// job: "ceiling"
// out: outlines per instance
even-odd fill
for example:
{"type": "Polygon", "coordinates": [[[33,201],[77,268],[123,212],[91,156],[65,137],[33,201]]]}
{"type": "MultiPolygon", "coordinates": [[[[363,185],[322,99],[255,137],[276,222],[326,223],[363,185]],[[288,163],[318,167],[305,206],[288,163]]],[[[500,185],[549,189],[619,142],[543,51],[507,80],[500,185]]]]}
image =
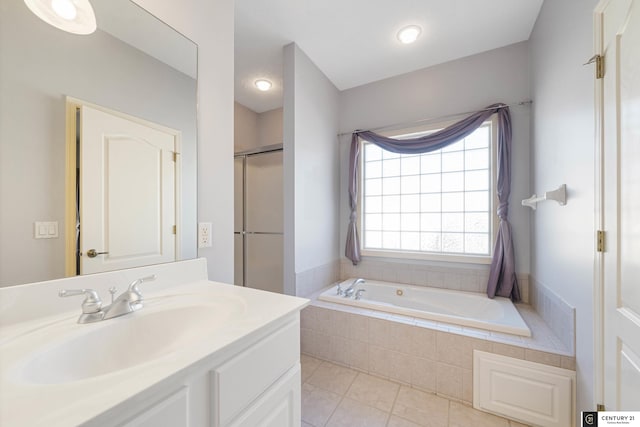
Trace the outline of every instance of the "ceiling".
{"type": "Polygon", "coordinates": [[[339,90],[343,90],[519,42],[528,39],[544,0],[271,0],[235,0],[235,97],[237,102],[259,113],[282,106],[282,89],[283,47],[294,41],[336,86],[339,90]],[[396,38],[398,30],[413,23],[422,27],[422,34],[414,44],[402,45],[396,38]],[[267,92],[259,92],[252,83],[259,78],[267,78],[273,82],[273,88],[267,92]]]}

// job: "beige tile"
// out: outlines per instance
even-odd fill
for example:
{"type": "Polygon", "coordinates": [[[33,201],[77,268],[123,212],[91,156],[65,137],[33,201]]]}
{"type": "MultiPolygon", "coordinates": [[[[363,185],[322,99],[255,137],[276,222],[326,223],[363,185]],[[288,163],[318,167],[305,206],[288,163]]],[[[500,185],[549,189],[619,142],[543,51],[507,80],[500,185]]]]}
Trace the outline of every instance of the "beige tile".
{"type": "Polygon", "coordinates": [[[355,371],[329,362],[323,362],[308,379],[307,383],[316,387],[318,387],[328,391],[342,395],[347,391],[357,374],[355,371]]]}
{"type": "Polygon", "coordinates": [[[369,346],[367,343],[358,341],[350,340],[348,345],[349,349],[349,366],[355,369],[363,371],[369,371],[369,346]]]}
{"type": "Polygon", "coordinates": [[[404,419],[394,415],[391,415],[391,416],[387,425],[387,427],[420,427],[420,425],[404,419]]]}
{"type": "Polygon", "coordinates": [[[314,426],[324,426],[338,405],[341,399],[340,395],[315,387],[307,383],[302,385],[302,397],[301,401],[302,417],[303,421],[314,426]]]}
{"type": "Polygon", "coordinates": [[[561,359],[561,367],[565,369],[574,370],[576,370],[576,361],[574,357],[566,356],[562,356],[561,359]]]}
{"type": "Polygon", "coordinates": [[[318,308],[313,306],[309,305],[302,310],[300,316],[301,328],[306,328],[316,330],[318,329],[317,321],[317,317],[316,315],[318,308]]]}
{"type": "Polygon", "coordinates": [[[345,397],[333,414],[326,425],[328,427],[385,427],[388,416],[388,413],[363,404],[357,401],[345,397]]]}
{"type": "Polygon", "coordinates": [[[369,371],[374,374],[384,377],[389,377],[390,365],[390,350],[381,347],[370,345],[369,348],[369,371]]]}
{"type": "Polygon", "coordinates": [[[413,326],[411,329],[411,341],[410,354],[422,358],[436,360],[436,332],[433,330],[418,326],[413,326]]]}
{"type": "Polygon", "coordinates": [[[493,353],[506,356],[524,360],[525,356],[525,348],[521,347],[505,344],[494,342],[492,345],[492,351],[493,353]]]}
{"type": "Polygon", "coordinates": [[[410,353],[412,346],[412,330],[413,326],[402,322],[398,322],[390,321],[388,327],[389,331],[388,344],[388,348],[395,351],[407,354],[410,353]]]}
{"type": "Polygon", "coordinates": [[[463,369],[462,376],[462,400],[467,403],[472,404],[473,400],[473,371],[469,369],[463,369]]]}
{"type": "Polygon", "coordinates": [[[392,414],[426,427],[448,427],[448,415],[449,401],[433,394],[427,393],[414,389],[405,386],[401,386],[392,411],[392,414]]]}
{"type": "Polygon", "coordinates": [[[316,369],[322,362],[322,361],[306,354],[301,354],[300,362],[301,364],[302,378],[302,382],[305,382],[313,373],[316,369]]]}
{"type": "Polygon", "coordinates": [[[363,373],[359,373],[349,389],[345,396],[386,412],[390,412],[399,389],[399,384],[363,373]]]}
{"type": "Polygon", "coordinates": [[[333,310],[322,308],[317,308],[316,315],[317,328],[319,332],[329,335],[331,335],[334,333],[333,329],[332,316],[333,310]]]}
{"type": "Polygon", "coordinates": [[[436,351],[437,361],[460,367],[471,368],[471,365],[468,366],[467,359],[465,352],[471,347],[465,343],[467,338],[460,335],[438,331],[436,334],[436,351]]]}
{"type": "Polygon", "coordinates": [[[368,342],[372,345],[380,347],[389,348],[389,340],[390,326],[391,322],[383,319],[373,318],[369,318],[369,338],[368,342]]]}
{"type": "Polygon", "coordinates": [[[510,423],[509,426],[512,427],[529,427],[528,425],[524,424],[511,420],[508,422],[510,423]]]}
{"type": "Polygon", "coordinates": [[[311,354],[321,359],[331,360],[333,356],[331,342],[331,337],[323,333],[316,333],[315,338],[313,342],[313,350],[311,354]]]}
{"type": "Polygon", "coordinates": [[[509,420],[495,416],[484,412],[478,411],[469,406],[457,402],[451,401],[449,415],[450,419],[449,423],[449,427],[509,427],[509,420]]]}
{"type": "Polygon", "coordinates": [[[389,351],[389,378],[396,381],[407,384],[411,384],[412,376],[412,357],[406,354],[393,351],[389,351]]]}
{"type": "Polygon", "coordinates": [[[300,338],[301,352],[307,354],[314,354],[315,348],[315,338],[316,332],[310,329],[302,328],[300,330],[300,338]]]}
{"type": "Polygon", "coordinates": [[[525,359],[529,361],[548,365],[557,367],[561,366],[561,355],[530,349],[525,349],[525,359]]]}
{"type": "Polygon", "coordinates": [[[436,392],[436,374],[437,362],[429,359],[424,359],[417,357],[413,357],[411,363],[412,368],[411,383],[413,386],[427,391],[436,392]]]}
{"type": "Polygon", "coordinates": [[[454,399],[462,399],[463,368],[442,363],[438,363],[437,367],[436,386],[436,390],[438,394],[441,394],[454,399]]]}
{"type": "Polygon", "coordinates": [[[355,340],[363,342],[369,342],[369,321],[367,317],[361,315],[349,314],[349,337],[351,340],[355,340]]]}
{"type": "Polygon", "coordinates": [[[345,338],[349,338],[349,314],[338,310],[332,310],[331,315],[332,329],[332,333],[337,336],[345,338]]]}
{"type": "Polygon", "coordinates": [[[337,363],[345,366],[349,366],[350,362],[349,344],[349,340],[345,338],[337,336],[330,336],[331,353],[331,357],[329,359],[337,363]]]}

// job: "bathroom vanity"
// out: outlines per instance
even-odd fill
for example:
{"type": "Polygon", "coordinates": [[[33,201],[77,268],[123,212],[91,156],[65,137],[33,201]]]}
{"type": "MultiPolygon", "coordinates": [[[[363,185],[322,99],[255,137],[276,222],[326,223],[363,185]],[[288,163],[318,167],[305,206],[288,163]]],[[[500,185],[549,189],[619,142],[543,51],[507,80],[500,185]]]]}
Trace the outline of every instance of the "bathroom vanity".
{"type": "Polygon", "coordinates": [[[309,302],[305,299],[207,281],[206,260],[193,260],[0,289],[0,425],[45,426],[269,426],[300,426],[300,310],[309,302]],[[83,324],[77,323],[83,298],[61,298],[56,295],[60,289],[93,288],[108,303],[109,287],[118,286],[122,292],[131,281],[154,273],[158,280],[140,285],[145,300],[142,309],[116,318],[83,324]]]}

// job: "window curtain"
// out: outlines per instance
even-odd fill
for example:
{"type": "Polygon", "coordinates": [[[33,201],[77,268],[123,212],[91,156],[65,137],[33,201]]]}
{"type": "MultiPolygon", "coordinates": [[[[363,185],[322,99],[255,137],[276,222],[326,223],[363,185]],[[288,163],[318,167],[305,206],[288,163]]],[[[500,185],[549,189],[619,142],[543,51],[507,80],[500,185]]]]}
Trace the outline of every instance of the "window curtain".
{"type": "Polygon", "coordinates": [[[508,297],[515,301],[521,300],[515,272],[515,262],[511,229],[508,219],[508,201],[511,189],[511,146],[512,132],[509,106],[499,103],[487,107],[440,131],[427,135],[410,139],[397,139],[386,137],[370,131],[353,132],[351,141],[349,171],[349,189],[350,215],[346,241],[345,255],[355,266],[361,261],[359,237],[356,225],[357,221],[358,185],[358,168],[361,151],[360,138],[389,151],[400,154],[419,154],[431,152],[440,149],[456,142],[471,134],[491,116],[497,113],[498,139],[497,157],[498,163],[496,192],[499,200],[498,215],[500,220],[487,288],[487,295],[491,298],[498,296],[508,297]]]}

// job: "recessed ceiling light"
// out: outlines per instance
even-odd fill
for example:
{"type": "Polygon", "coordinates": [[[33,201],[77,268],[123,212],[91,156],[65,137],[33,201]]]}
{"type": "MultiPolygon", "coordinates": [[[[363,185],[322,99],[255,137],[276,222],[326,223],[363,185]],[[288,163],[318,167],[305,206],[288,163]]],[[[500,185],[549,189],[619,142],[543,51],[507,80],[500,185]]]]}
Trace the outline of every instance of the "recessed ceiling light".
{"type": "Polygon", "coordinates": [[[268,80],[264,79],[259,79],[254,82],[254,83],[258,90],[263,91],[267,91],[272,87],[272,83],[268,80]]]}
{"type": "Polygon", "coordinates": [[[400,42],[404,44],[409,44],[415,42],[421,33],[421,28],[416,25],[411,25],[401,29],[397,34],[397,37],[400,42]]]}
{"type": "Polygon", "coordinates": [[[25,3],[32,12],[41,19],[51,25],[59,29],[75,34],[82,34],[84,35],[93,33],[97,29],[95,15],[89,0],[24,0],[25,3]]]}

